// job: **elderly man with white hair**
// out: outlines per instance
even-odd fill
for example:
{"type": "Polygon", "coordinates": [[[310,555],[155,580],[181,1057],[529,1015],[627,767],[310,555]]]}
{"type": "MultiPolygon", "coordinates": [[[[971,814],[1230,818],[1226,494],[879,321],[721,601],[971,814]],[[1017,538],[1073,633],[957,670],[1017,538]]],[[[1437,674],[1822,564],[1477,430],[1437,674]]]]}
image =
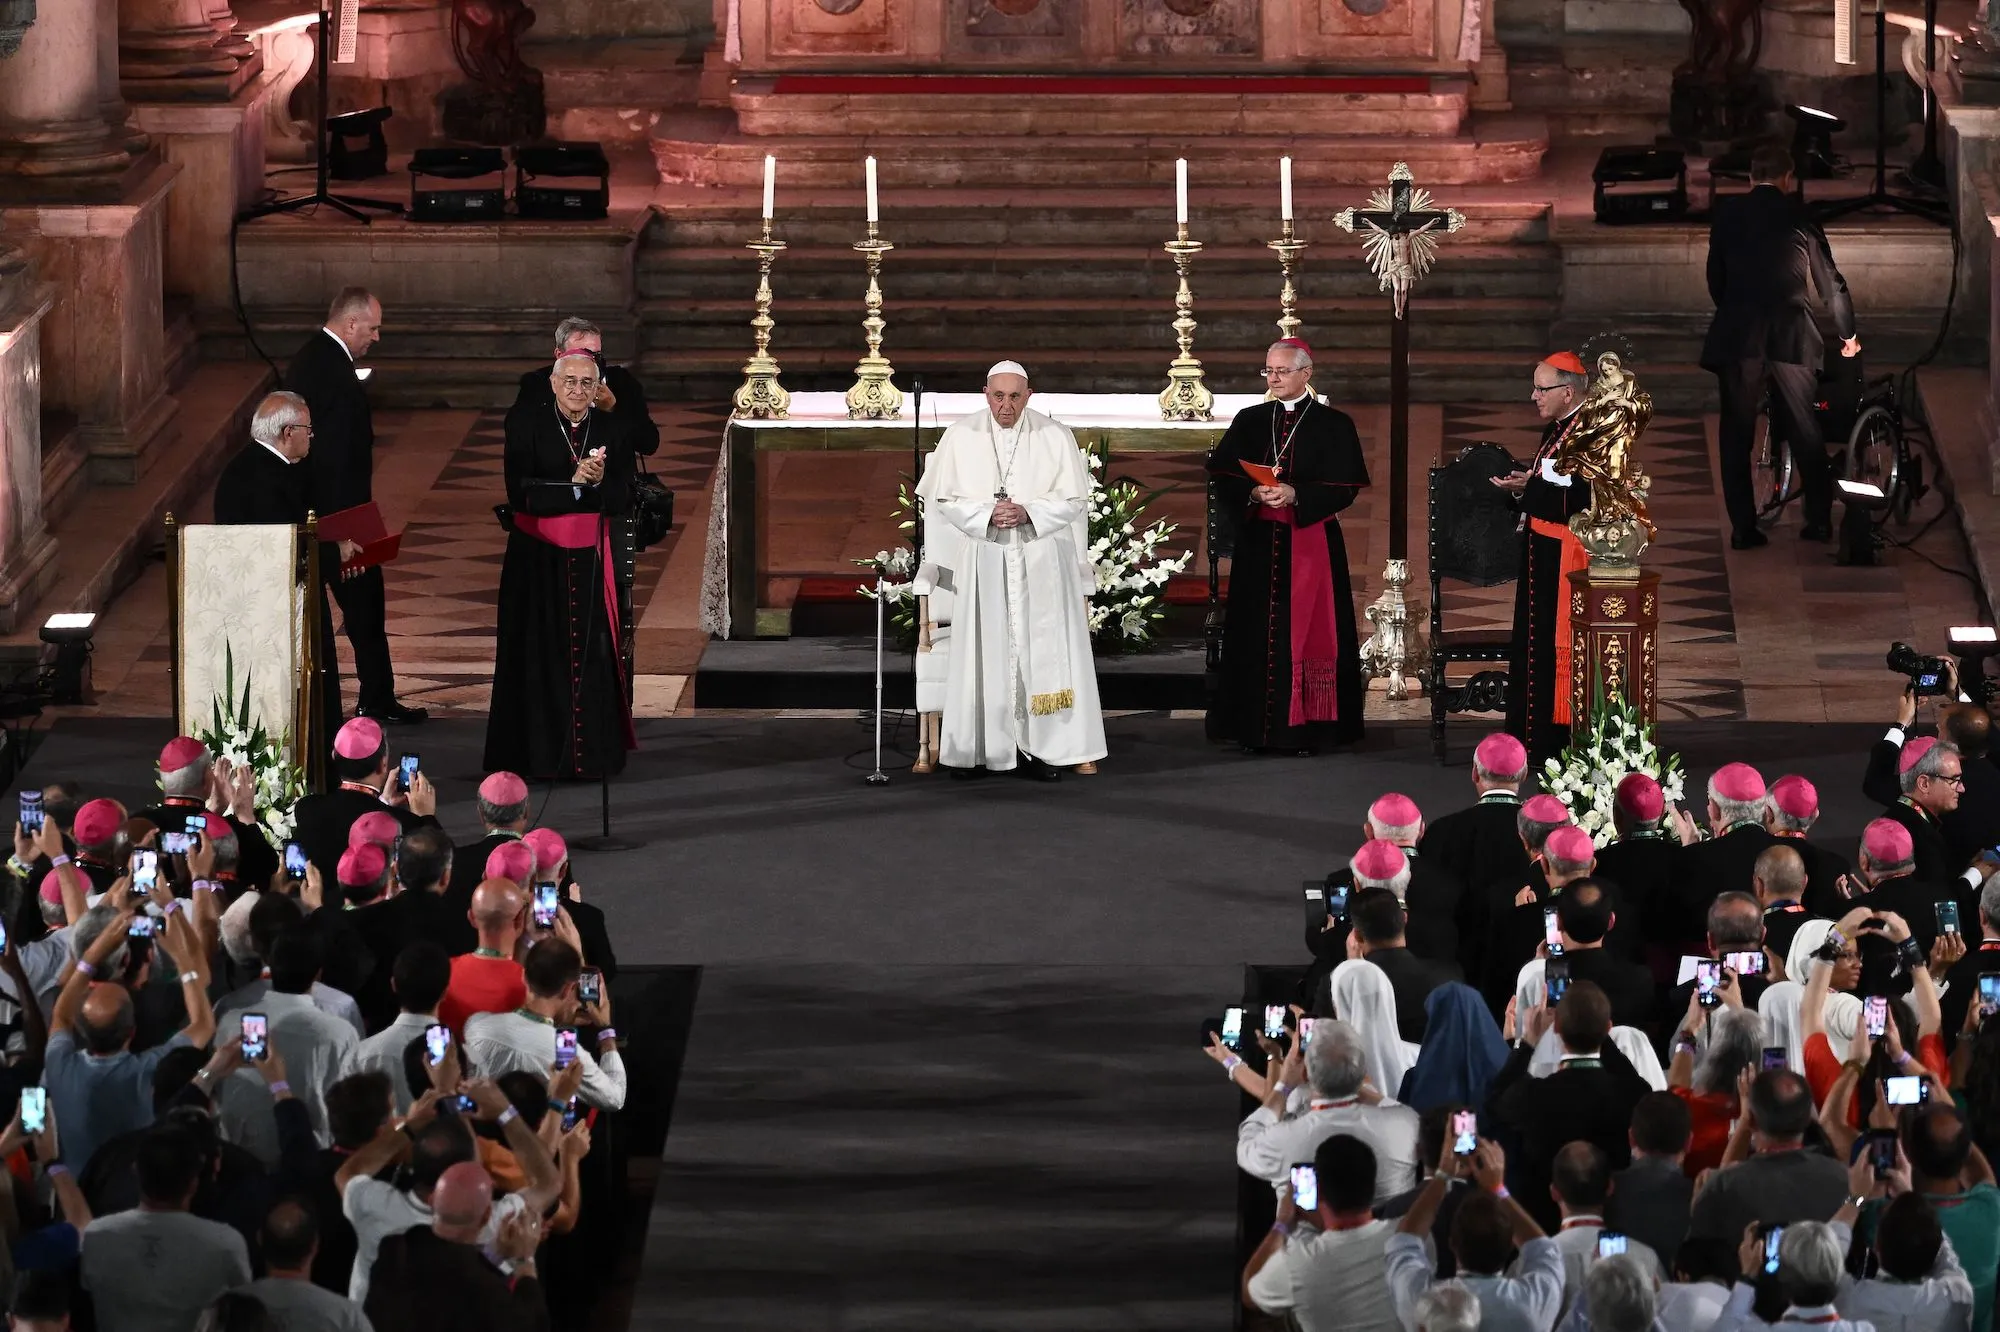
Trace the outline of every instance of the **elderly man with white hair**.
{"type": "Polygon", "coordinates": [[[1327,745],[1352,743],[1362,737],[1364,692],[1344,539],[1337,515],[1351,505],[1370,480],[1354,422],[1311,392],[1312,351],[1302,339],[1288,337],[1268,347],[1262,371],[1269,400],[1239,411],[1207,460],[1218,515],[1233,527],[1233,551],[1222,648],[1222,681],[1208,711],[1209,738],[1235,742],[1247,752],[1312,753],[1327,745]]]}
{"type": "Polygon", "coordinates": [[[1283,1189],[1293,1164],[1312,1160],[1319,1144],[1336,1134],[1348,1134],[1373,1150],[1377,1165],[1374,1201],[1379,1204],[1408,1190],[1416,1185],[1420,1119],[1414,1109],[1382,1098],[1394,1092],[1364,1087],[1369,1059],[1361,1033],[1344,1021],[1309,1018],[1312,1036],[1294,1044],[1260,1105],[1240,1124],[1237,1163],[1243,1171],[1283,1189]],[[1286,1113],[1293,1092],[1303,1084],[1310,1087],[1310,1098],[1298,1113],[1286,1113]]]}
{"type": "Polygon", "coordinates": [[[1051,782],[1067,767],[1090,773],[1107,751],[1091,646],[1088,601],[1095,582],[1088,538],[1089,467],[1070,430],[1026,405],[1032,392],[1024,367],[1006,360],[988,370],[985,410],[951,423],[926,461],[917,492],[924,503],[927,569],[953,593],[954,616],[936,758],[956,775],[1006,771],[1051,782]]]}

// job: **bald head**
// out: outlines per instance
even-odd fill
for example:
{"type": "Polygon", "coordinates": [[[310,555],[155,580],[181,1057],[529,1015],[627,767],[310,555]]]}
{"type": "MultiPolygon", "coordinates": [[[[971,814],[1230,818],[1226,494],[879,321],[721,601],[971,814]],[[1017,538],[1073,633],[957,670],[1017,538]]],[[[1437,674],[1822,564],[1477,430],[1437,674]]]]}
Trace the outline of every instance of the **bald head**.
{"type": "Polygon", "coordinates": [[[133,1038],[135,1022],[132,997],[123,985],[107,982],[91,983],[76,1023],[77,1033],[87,1051],[97,1054],[112,1054],[126,1047],[133,1038]]]}
{"type": "Polygon", "coordinates": [[[1990,745],[1991,718],[1983,704],[1959,703],[1939,710],[1938,721],[1940,734],[1945,741],[1957,749],[1963,757],[1980,757],[1986,754],[1990,745]]]}
{"type": "Polygon", "coordinates": [[[1807,872],[1802,856],[1793,846],[1780,843],[1766,848],[1759,854],[1753,869],[1753,887],[1760,903],[1766,904],[1777,901],[1799,901],[1803,895],[1807,879],[1807,872]]]}
{"type": "Polygon", "coordinates": [[[453,1165],[443,1172],[432,1192],[433,1228],[440,1237],[464,1243],[476,1240],[491,1210],[493,1182],[487,1171],[476,1162],[466,1161],[453,1165]]]}
{"type": "Polygon", "coordinates": [[[510,880],[491,878],[481,882],[474,891],[468,917],[479,935],[481,946],[509,953],[520,928],[520,917],[526,902],[520,888],[510,880]]]}
{"type": "Polygon", "coordinates": [[[996,423],[1004,427],[1011,427],[1018,422],[1031,394],[1029,382],[1025,374],[996,369],[995,373],[990,373],[985,385],[984,395],[996,423]]]}

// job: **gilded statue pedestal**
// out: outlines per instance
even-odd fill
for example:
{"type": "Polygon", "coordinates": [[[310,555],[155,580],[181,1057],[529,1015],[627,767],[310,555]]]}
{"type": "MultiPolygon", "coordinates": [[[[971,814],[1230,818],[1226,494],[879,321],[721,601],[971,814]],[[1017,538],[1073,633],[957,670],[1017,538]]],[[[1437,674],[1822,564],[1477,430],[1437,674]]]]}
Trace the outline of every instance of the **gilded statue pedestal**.
{"type": "Polygon", "coordinates": [[[1621,701],[1634,705],[1648,725],[1656,721],[1659,636],[1659,573],[1640,569],[1632,577],[1608,577],[1590,568],[1569,574],[1571,641],[1569,686],[1572,718],[1590,718],[1594,695],[1600,687],[1606,703],[1621,701]]]}

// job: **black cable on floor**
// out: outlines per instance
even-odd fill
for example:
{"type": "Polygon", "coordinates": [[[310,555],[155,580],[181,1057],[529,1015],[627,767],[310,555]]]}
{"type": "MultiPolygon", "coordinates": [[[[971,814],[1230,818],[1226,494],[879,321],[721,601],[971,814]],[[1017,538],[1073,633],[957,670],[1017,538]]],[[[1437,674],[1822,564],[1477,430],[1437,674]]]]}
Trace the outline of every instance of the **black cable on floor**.
{"type": "Polygon", "coordinates": [[[230,273],[232,305],[252,349],[282,381],[282,372],[276,363],[258,342],[241,296],[238,263],[238,251],[237,236],[242,218],[232,219],[229,239],[230,273]]]}

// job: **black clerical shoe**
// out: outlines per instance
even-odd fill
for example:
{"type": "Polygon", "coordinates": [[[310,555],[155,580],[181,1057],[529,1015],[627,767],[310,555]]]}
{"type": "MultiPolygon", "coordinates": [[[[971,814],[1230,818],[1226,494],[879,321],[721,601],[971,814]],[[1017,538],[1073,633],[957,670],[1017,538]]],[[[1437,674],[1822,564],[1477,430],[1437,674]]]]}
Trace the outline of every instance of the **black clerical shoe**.
{"type": "Polygon", "coordinates": [[[1801,540],[1817,542],[1825,542],[1831,538],[1832,532],[1830,525],[1824,524],[1807,524],[1800,529],[1798,535],[1801,540]]]}
{"type": "Polygon", "coordinates": [[[1018,757],[1017,765],[1012,771],[1015,776],[1030,780],[1045,782],[1055,782],[1061,780],[1062,770],[1032,756],[1022,753],[1018,757]]]}
{"type": "Polygon", "coordinates": [[[1731,548],[1737,550],[1748,550],[1769,545],[1769,537],[1761,530],[1753,529],[1747,532],[1733,533],[1730,539],[1731,548]]]}
{"type": "Polygon", "coordinates": [[[392,699],[391,705],[385,708],[363,707],[357,709],[357,715],[393,725],[417,725],[428,721],[429,714],[426,708],[408,706],[392,699]]]}

